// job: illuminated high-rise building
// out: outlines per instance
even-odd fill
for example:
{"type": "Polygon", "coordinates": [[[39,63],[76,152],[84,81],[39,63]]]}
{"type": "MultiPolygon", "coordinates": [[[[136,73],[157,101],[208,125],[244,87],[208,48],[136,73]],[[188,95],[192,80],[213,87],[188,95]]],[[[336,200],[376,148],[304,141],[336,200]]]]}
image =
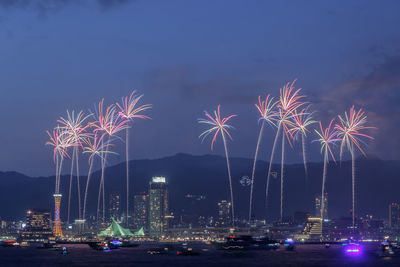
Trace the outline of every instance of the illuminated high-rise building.
{"type": "Polygon", "coordinates": [[[142,227],[147,230],[148,228],[148,216],[149,194],[145,193],[141,193],[139,194],[135,194],[134,196],[133,211],[133,229],[137,230],[141,228],[142,227]]]}
{"type": "Polygon", "coordinates": [[[149,185],[149,233],[151,236],[158,237],[162,236],[167,231],[168,225],[168,194],[167,183],[165,177],[153,177],[149,185]]]}
{"type": "Polygon", "coordinates": [[[218,202],[218,217],[217,222],[218,226],[223,227],[229,227],[231,224],[231,218],[230,214],[231,208],[231,203],[225,200],[221,200],[223,201],[218,202]]]}
{"type": "Polygon", "coordinates": [[[389,227],[394,228],[400,228],[400,205],[396,203],[391,203],[389,206],[389,227]]]}
{"type": "MultiPolygon", "coordinates": [[[[315,216],[317,217],[321,217],[321,212],[322,206],[321,195],[317,195],[315,199],[315,216]]],[[[328,193],[325,193],[324,198],[324,205],[323,218],[326,219],[328,218],[328,193]]]]}
{"type": "Polygon", "coordinates": [[[117,220],[120,218],[121,214],[120,215],[121,209],[121,197],[120,193],[116,192],[112,193],[111,192],[109,199],[109,211],[110,219],[113,218],[116,220],[117,220]]]}
{"type": "Polygon", "coordinates": [[[22,233],[22,239],[29,241],[42,241],[49,238],[53,234],[51,226],[50,217],[50,210],[44,209],[29,209],[26,214],[26,225],[24,230],[22,233]]]}

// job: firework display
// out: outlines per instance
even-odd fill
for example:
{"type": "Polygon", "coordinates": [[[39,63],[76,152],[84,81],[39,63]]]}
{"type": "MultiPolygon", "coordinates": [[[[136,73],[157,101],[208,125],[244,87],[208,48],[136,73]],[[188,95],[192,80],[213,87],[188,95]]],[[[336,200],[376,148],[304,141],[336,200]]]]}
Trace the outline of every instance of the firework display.
{"type": "Polygon", "coordinates": [[[72,184],[74,169],[74,164],[76,168],[76,175],[78,198],[78,210],[79,218],[81,218],[81,195],[80,191],[79,168],[79,149],[82,148],[82,140],[91,134],[87,132],[88,125],[84,122],[93,114],[84,115],[83,111],[81,111],[75,115],[75,111],[71,112],[67,111],[67,117],[65,118],[61,117],[58,121],[61,125],[62,129],[68,132],[72,140],[76,145],[73,147],[71,163],[70,178],[68,199],[68,203],[67,224],[70,220],[70,210],[71,198],[72,184]]]}
{"type": "Polygon", "coordinates": [[[345,116],[338,116],[340,123],[335,124],[335,128],[338,132],[338,136],[341,138],[340,153],[340,161],[346,147],[351,154],[352,170],[352,218],[353,230],[355,225],[355,152],[355,148],[359,150],[364,156],[365,153],[361,146],[363,142],[363,138],[369,139],[373,140],[373,137],[363,133],[364,130],[370,129],[374,129],[375,127],[364,126],[367,122],[367,117],[362,109],[360,109],[357,111],[353,105],[350,109],[349,113],[345,112],[345,116]]]}
{"type": "Polygon", "coordinates": [[[322,124],[323,123],[319,122],[319,130],[320,131],[316,130],[315,131],[319,138],[320,139],[314,140],[319,142],[321,146],[321,153],[324,156],[323,171],[322,185],[321,196],[322,201],[321,202],[321,218],[323,221],[324,217],[325,201],[324,202],[323,198],[325,194],[325,188],[327,172],[327,165],[329,162],[329,153],[334,161],[335,159],[334,155],[331,148],[332,145],[341,140],[337,137],[338,132],[332,128],[334,120],[335,119],[332,119],[329,124],[327,128],[323,129],[322,124]]]}
{"type": "MultiPolygon", "coordinates": [[[[268,203],[270,190],[271,176],[279,177],[280,187],[280,221],[284,220],[285,156],[286,142],[293,150],[295,141],[301,141],[301,154],[304,167],[304,178],[308,177],[307,157],[306,153],[307,139],[314,131],[317,137],[313,142],[319,143],[323,161],[322,184],[321,193],[322,197],[326,192],[326,184],[329,162],[331,158],[335,162],[335,155],[334,146],[338,144],[340,161],[346,151],[350,152],[352,168],[352,216],[353,230],[355,223],[355,155],[357,151],[365,155],[364,147],[367,141],[374,138],[364,132],[375,127],[366,126],[367,120],[365,112],[352,106],[349,111],[330,121],[325,129],[322,121],[318,122],[318,129],[311,130],[312,126],[317,123],[314,119],[315,113],[301,92],[301,88],[295,89],[295,80],[286,84],[279,90],[279,98],[276,102],[269,93],[265,98],[258,96],[258,102],[255,106],[259,114],[259,128],[251,171],[251,176],[243,176],[239,182],[242,187],[250,186],[248,220],[249,226],[252,220],[254,205],[253,194],[256,181],[256,167],[260,151],[264,148],[261,144],[267,133],[265,129],[267,124],[275,131],[267,167],[265,193],[265,213],[269,215],[268,203]],[[281,147],[280,171],[273,170],[273,163],[279,140],[281,147]]],[[[125,223],[129,227],[129,186],[132,179],[129,167],[129,129],[134,126],[135,119],[150,119],[144,112],[152,108],[151,104],[138,105],[143,96],[132,90],[131,95],[123,97],[121,103],[104,106],[104,98],[99,102],[94,112],[85,114],[84,112],[67,111],[67,117],[60,117],[55,128],[47,132],[49,140],[45,143],[53,148],[53,159],[56,168],[54,198],[55,210],[53,232],[58,236],[62,236],[60,213],[61,201],[60,183],[63,164],[66,158],[71,160],[71,167],[69,177],[67,221],[69,224],[71,217],[71,204],[73,181],[76,176],[78,202],[78,219],[87,220],[88,194],[92,191],[90,181],[93,173],[94,163],[97,158],[101,169],[97,195],[97,221],[105,222],[105,171],[108,154],[117,154],[111,150],[115,142],[122,141],[125,146],[126,188],[126,208],[125,223]],[[83,206],[81,199],[79,160],[80,152],[88,156],[88,171],[85,184],[83,206]],[[124,131],[125,141],[120,135],[124,131]]],[[[220,104],[213,113],[204,112],[205,118],[198,119],[198,123],[209,127],[198,136],[203,142],[209,135],[211,138],[210,146],[213,151],[218,138],[222,139],[226,163],[229,184],[231,223],[235,228],[235,213],[234,196],[230,160],[228,150],[228,139],[233,140],[230,131],[234,127],[227,123],[237,115],[222,116],[220,104]]],[[[324,219],[324,201],[322,201],[321,210],[321,219],[324,219]]]]}
{"type": "MultiPolygon", "coordinates": [[[[107,141],[108,142],[112,141],[112,138],[119,132],[128,127],[128,120],[122,117],[118,112],[114,104],[109,105],[104,112],[104,98],[99,102],[98,107],[97,120],[91,124],[94,128],[94,132],[98,133],[100,132],[104,133],[108,136],[107,141]]],[[[104,185],[105,173],[105,169],[107,157],[107,153],[104,153],[102,157],[101,164],[101,178],[99,186],[99,190],[97,206],[97,219],[99,219],[100,210],[100,206],[101,192],[102,194],[102,221],[105,222],[105,190],[104,185]]]]}
{"type": "MultiPolygon", "coordinates": [[[[134,118],[147,119],[151,119],[148,116],[140,114],[142,112],[153,107],[149,104],[142,105],[138,107],[137,106],[138,101],[144,96],[142,95],[136,95],[136,91],[133,91],[129,97],[123,97],[121,104],[117,103],[118,108],[120,110],[118,114],[129,122],[133,122],[134,118]]],[[[126,127],[125,132],[126,130],[126,138],[125,142],[126,150],[125,149],[126,155],[126,224],[128,227],[129,223],[128,221],[129,215],[128,217],[129,211],[129,127],[126,127]]]]}
{"type": "Polygon", "coordinates": [[[221,118],[220,109],[220,105],[218,105],[217,110],[214,111],[214,117],[205,111],[206,119],[198,119],[199,123],[208,125],[210,128],[200,134],[199,138],[202,138],[202,142],[208,135],[213,134],[211,145],[211,150],[212,150],[218,134],[221,134],[224,146],[228,175],[230,191],[231,211],[232,216],[231,221],[234,228],[234,217],[235,219],[234,212],[234,203],[232,183],[231,173],[227,145],[226,138],[226,134],[232,141],[232,138],[228,130],[233,128],[231,125],[227,124],[230,119],[238,115],[231,115],[225,118],[221,118]]]}
{"type": "Polygon", "coordinates": [[[274,109],[278,102],[274,102],[272,97],[268,94],[265,100],[261,100],[261,96],[258,97],[258,104],[255,105],[261,116],[258,121],[262,121],[257,141],[256,148],[254,156],[252,172],[251,179],[250,198],[249,205],[249,224],[252,216],[252,209],[254,182],[256,166],[258,155],[260,145],[263,134],[265,123],[268,123],[272,127],[276,127],[277,113],[274,109]]]}
{"type": "MultiPolygon", "coordinates": [[[[110,150],[112,143],[118,139],[123,140],[116,135],[121,131],[129,127],[128,123],[135,118],[150,118],[139,113],[151,107],[151,105],[144,105],[136,107],[137,102],[142,98],[142,95],[138,96],[134,92],[128,97],[124,98],[122,104],[111,104],[104,109],[104,98],[100,101],[96,110],[95,115],[91,113],[86,114],[82,111],[78,112],[73,111],[71,112],[67,111],[67,116],[56,121],[59,123],[52,131],[46,131],[49,139],[45,144],[53,147],[53,160],[56,166],[55,193],[54,192],[55,204],[55,209],[54,232],[57,236],[62,236],[60,213],[61,200],[60,185],[61,174],[64,160],[66,158],[71,159],[71,167],[70,171],[68,207],[67,216],[67,222],[70,222],[72,189],[73,178],[75,174],[77,184],[78,204],[78,219],[86,220],[87,213],[87,199],[91,175],[92,175],[95,158],[99,158],[101,169],[101,175],[98,194],[98,199],[97,218],[99,218],[100,206],[100,196],[102,195],[103,211],[102,215],[104,223],[105,215],[105,203],[104,172],[108,154],[117,154],[110,150]],[[79,156],[80,152],[89,156],[88,161],[89,167],[84,194],[83,209],[81,205],[81,196],[79,166],[79,156]],[[94,122],[89,120],[95,118],[94,122]]],[[[128,130],[126,133],[126,146],[128,146],[128,130]]],[[[129,186],[128,179],[128,170],[127,173],[127,187],[129,186]]],[[[129,211],[129,206],[127,206],[127,214],[129,211]]]]}

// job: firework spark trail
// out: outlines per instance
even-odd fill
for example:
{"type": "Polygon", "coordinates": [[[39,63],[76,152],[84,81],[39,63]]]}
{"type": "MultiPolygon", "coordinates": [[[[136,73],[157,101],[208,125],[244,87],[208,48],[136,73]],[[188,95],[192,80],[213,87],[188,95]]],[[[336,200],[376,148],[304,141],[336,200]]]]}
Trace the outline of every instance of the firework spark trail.
{"type": "MultiPolygon", "coordinates": [[[[107,107],[105,111],[103,110],[104,104],[104,97],[99,103],[98,107],[97,121],[91,124],[96,129],[93,131],[97,132],[101,131],[107,133],[109,139],[114,136],[120,131],[127,128],[128,120],[123,118],[122,116],[118,114],[116,110],[116,106],[113,104],[107,107]]],[[[105,220],[105,198],[104,177],[105,161],[106,155],[104,155],[103,160],[101,166],[102,170],[101,177],[101,183],[100,188],[102,188],[103,202],[103,223],[105,220]]],[[[99,200],[98,205],[99,207],[99,200]]],[[[100,195],[100,189],[99,192],[100,195]]]]}
{"type": "Polygon", "coordinates": [[[254,183],[254,179],[256,166],[259,148],[261,141],[265,124],[265,121],[263,121],[261,126],[260,129],[256,147],[254,159],[253,164],[251,180],[250,196],[249,205],[249,218],[248,222],[250,226],[251,221],[252,211],[252,200],[254,183]]]}
{"type": "MultiPolygon", "coordinates": [[[[107,147],[105,153],[103,153],[103,156],[101,160],[101,178],[99,186],[98,196],[97,207],[97,216],[96,214],[97,221],[99,220],[101,195],[103,198],[102,197],[103,213],[103,223],[105,219],[105,191],[104,187],[105,171],[105,167],[107,156],[108,150],[107,147]]],[[[109,138],[108,141],[109,143],[109,138]]]]}
{"type": "Polygon", "coordinates": [[[275,136],[273,145],[270,157],[268,171],[267,175],[266,190],[265,204],[266,212],[266,219],[268,214],[268,212],[267,214],[268,206],[268,200],[269,188],[271,171],[273,159],[275,153],[277,141],[278,141],[278,137],[280,136],[281,127],[281,123],[279,123],[278,126],[277,132],[275,136]]]}
{"type": "Polygon", "coordinates": [[[232,140],[232,138],[228,130],[234,128],[226,123],[230,120],[230,119],[238,115],[231,115],[225,118],[221,118],[220,111],[220,105],[218,105],[217,110],[213,112],[215,117],[212,117],[209,113],[205,111],[205,115],[208,119],[198,119],[198,122],[211,126],[211,128],[205,131],[200,134],[199,138],[202,138],[202,142],[209,134],[214,133],[211,144],[211,150],[212,150],[217,137],[220,132],[223,140],[226,158],[227,163],[228,175],[230,189],[232,213],[232,225],[234,228],[234,202],[232,184],[231,174],[228,154],[227,145],[226,141],[225,134],[232,140]]]}
{"type": "Polygon", "coordinates": [[[88,134],[86,131],[89,125],[84,125],[84,122],[93,114],[84,115],[83,110],[75,114],[74,110],[70,113],[67,109],[67,118],[62,117],[57,121],[61,124],[61,128],[68,133],[69,136],[74,143],[71,165],[70,180],[69,194],[68,201],[68,224],[70,217],[70,209],[72,186],[73,172],[74,168],[74,164],[76,164],[77,192],[78,190],[78,213],[80,219],[81,217],[81,196],[80,192],[79,169],[79,155],[78,151],[80,146],[82,148],[82,139],[88,136],[88,134]]]}
{"type": "Polygon", "coordinates": [[[76,162],[76,174],[77,182],[78,200],[78,210],[79,208],[78,216],[79,214],[79,219],[82,219],[81,200],[80,180],[79,163],[79,156],[78,149],[76,149],[76,158],[75,156],[76,162]]]}
{"type": "Polygon", "coordinates": [[[308,176],[308,172],[306,156],[306,148],[305,139],[305,135],[302,134],[301,136],[302,142],[302,148],[303,162],[305,173],[305,178],[307,184],[308,176]]]}
{"type": "MultiPolygon", "coordinates": [[[[267,174],[266,197],[266,210],[268,202],[269,180],[275,148],[280,128],[282,128],[282,148],[284,148],[284,141],[285,135],[288,141],[291,146],[291,142],[292,134],[289,128],[295,127],[293,121],[293,114],[298,108],[307,103],[299,101],[305,96],[299,94],[301,90],[301,88],[294,90],[294,83],[296,82],[296,78],[292,83],[288,82],[280,90],[280,97],[278,105],[277,103],[278,113],[278,131],[274,141],[273,148],[271,154],[271,159],[269,163],[268,176],[267,174]]],[[[281,170],[281,194],[283,193],[283,183],[284,175],[283,177],[284,161],[284,151],[282,151],[281,170]]],[[[281,212],[281,220],[282,218],[283,210],[281,212]]],[[[281,202],[282,202],[283,196],[281,195],[281,202]]],[[[283,203],[281,203],[281,208],[282,210],[283,203]]]]}
{"type": "Polygon", "coordinates": [[[323,129],[321,121],[319,124],[320,131],[316,130],[315,131],[320,139],[314,140],[319,142],[321,146],[321,152],[324,156],[323,175],[322,179],[321,202],[321,218],[323,221],[324,217],[325,202],[324,199],[325,193],[325,189],[327,174],[327,165],[329,162],[329,153],[335,162],[335,158],[330,145],[333,145],[341,139],[337,138],[338,131],[332,128],[333,123],[335,119],[332,119],[329,124],[327,128],[323,129]]]}
{"type": "Polygon", "coordinates": [[[355,228],[355,158],[354,153],[355,155],[353,144],[351,146],[351,153],[352,171],[352,216],[353,232],[355,228]]]}
{"type": "MultiPolygon", "coordinates": [[[[153,105],[147,104],[137,107],[136,106],[138,102],[144,95],[137,96],[135,90],[129,95],[129,98],[125,96],[122,100],[122,104],[116,104],[120,110],[118,114],[123,118],[128,119],[126,120],[131,121],[135,118],[150,119],[150,117],[138,113],[146,110],[151,108],[153,105]]],[[[126,152],[126,225],[129,226],[128,217],[129,219],[129,127],[126,127],[125,154],[126,152]]]]}
{"type": "Polygon", "coordinates": [[[70,176],[69,190],[68,207],[67,224],[69,224],[70,218],[70,208],[72,187],[72,182],[73,174],[74,164],[75,160],[76,148],[74,147],[72,155],[71,165],[70,176]]]}
{"type": "Polygon", "coordinates": [[[255,105],[261,116],[258,120],[262,120],[262,124],[260,129],[255,152],[252,171],[251,182],[250,196],[249,205],[249,220],[248,222],[250,225],[252,213],[253,193],[255,178],[256,163],[258,156],[259,148],[263,134],[265,123],[266,121],[271,127],[276,127],[275,123],[277,115],[276,111],[274,111],[274,107],[276,106],[277,102],[273,102],[273,98],[270,98],[269,93],[264,101],[261,100],[261,96],[258,97],[258,104],[255,105]]]}
{"type": "Polygon", "coordinates": [[[116,154],[113,152],[109,152],[108,148],[113,145],[109,144],[104,144],[103,139],[105,135],[105,134],[100,135],[96,134],[95,133],[94,137],[88,137],[84,139],[84,141],[85,145],[83,149],[83,153],[89,153],[90,155],[88,160],[89,164],[89,168],[85,191],[84,201],[83,214],[83,219],[86,219],[86,213],[87,199],[88,189],[92,172],[93,164],[95,157],[96,156],[100,158],[101,160],[103,159],[103,155],[110,153],[116,154]]]}
{"type": "Polygon", "coordinates": [[[83,212],[82,219],[86,220],[86,211],[87,195],[88,191],[89,183],[91,177],[93,165],[93,161],[90,161],[88,174],[86,183],[84,199],[83,212]]]}
{"type": "Polygon", "coordinates": [[[231,174],[230,165],[228,153],[227,145],[225,136],[224,131],[221,131],[222,138],[223,140],[225,153],[227,168],[229,180],[230,194],[231,201],[232,205],[232,225],[234,228],[234,220],[235,216],[234,209],[234,203],[233,192],[231,174]]]}
{"type": "Polygon", "coordinates": [[[362,138],[373,140],[374,138],[366,134],[361,133],[360,131],[371,129],[375,129],[375,127],[364,126],[367,121],[367,117],[362,109],[355,110],[354,104],[350,109],[349,113],[345,112],[345,117],[338,115],[340,123],[335,124],[335,128],[338,132],[338,136],[341,137],[340,155],[340,159],[342,159],[342,155],[344,151],[345,146],[351,155],[352,165],[352,220],[353,232],[355,225],[355,156],[355,152],[354,148],[357,148],[364,156],[366,155],[364,151],[361,147],[362,138]]]}
{"type": "Polygon", "coordinates": [[[59,194],[60,180],[62,165],[64,157],[69,157],[67,149],[72,146],[76,146],[72,139],[68,136],[67,132],[62,129],[62,128],[58,126],[50,133],[49,131],[45,132],[49,135],[49,141],[46,142],[46,146],[47,145],[53,146],[53,160],[56,165],[56,177],[55,190],[55,194],[59,194]]]}
{"type": "Polygon", "coordinates": [[[285,147],[285,137],[283,134],[282,139],[281,156],[281,186],[280,207],[280,220],[282,223],[283,219],[283,200],[284,182],[284,165],[285,147]]]}
{"type": "Polygon", "coordinates": [[[306,155],[306,144],[305,139],[307,135],[307,132],[309,132],[308,128],[314,123],[316,123],[316,121],[312,120],[312,115],[313,113],[307,110],[311,107],[309,106],[305,108],[304,108],[298,112],[297,109],[293,110],[292,115],[290,116],[293,121],[293,122],[290,126],[289,132],[292,137],[293,141],[298,139],[298,136],[301,135],[302,149],[303,161],[305,173],[305,178],[307,183],[308,173],[306,155]]]}

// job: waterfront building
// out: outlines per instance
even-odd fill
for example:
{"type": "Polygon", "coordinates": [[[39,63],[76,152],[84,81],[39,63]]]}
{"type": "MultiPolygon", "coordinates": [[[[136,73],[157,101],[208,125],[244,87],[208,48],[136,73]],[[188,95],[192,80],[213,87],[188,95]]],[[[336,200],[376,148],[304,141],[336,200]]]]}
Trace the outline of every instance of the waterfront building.
{"type": "Polygon", "coordinates": [[[231,203],[226,200],[221,200],[223,201],[218,202],[218,213],[217,226],[222,227],[229,227],[231,224],[231,218],[230,214],[231,208],[231,203]]]}
{"type": "Polygon", "coordinates": [[[389,206],[389,227],[392,228],[396,229],[400,229],[400,205],[397,203],[391,203],[389,206]]]}
{"type": "Polygon", "coordinates": [[[52,235],[52,231],[50,219],[50,210],[46,209],[29,209],[26,214],[26,223],[25,228],[21,235],[21,236],[25,241],[36,242],[44,241],[48,239],[52,235]]]}
{"type": "Polygon", "coordinates": [[[146,231],[148,228],[148,216],[149,198],[149,194],[142,192],[144,193],[139,193],[134,195],[133,210],[133,229],[139,229],[143,227],[146,231]]]}
{"type": "Polygon", "coordinates": [[[309,217],[305,226],[301,234],[296,234],[295,237],[297,240],[306,241],[318,241],[321,239],[322,235],[322,219],[319,217],[309,217]]]}
{"type": "MultiPolygon", "coordinates": [[[[315,199],[315,217],[321,217],[322,200],[321,195],[317,195],[315,199]]],[[[328,193],[325,193],[324,198],[324,208],[323,217],[324,219],[328,219],[328,193]]]]}
{"type": "Polygon", "coordinates": [[[109,214],[110,220],[113,218],[118,220],[121,216],[121,197],[120,193],[116,192],[114,192],[110,194],[109,201],[109,214]]]}
{"type": "Polygon", "coordinates": [[[149,231],[150,236],[155,237],[160,237],[165,234],[168,228],[168,220],[169,216],[168,211],[168,191],[166,179],[165,177],[153,177],[149,184],[149,231]]]}

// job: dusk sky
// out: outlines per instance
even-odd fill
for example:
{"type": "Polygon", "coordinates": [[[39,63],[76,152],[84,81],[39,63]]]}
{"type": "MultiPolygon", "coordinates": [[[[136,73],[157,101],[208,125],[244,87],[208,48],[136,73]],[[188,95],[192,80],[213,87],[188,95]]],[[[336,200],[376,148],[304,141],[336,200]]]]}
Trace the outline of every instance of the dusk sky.
{"type": "MultiPolygon", "coordinates": [[[[315,111],[315,118],[327,124],[330,119],[350,108],[352,104],[364,109],[368,116],[368,125],[379,128],[368,133],[376,138],[366,146],[367,153],[386,159],[400,159],[400,27],[400,1],[188,1],[100,0],[94,1],[38,0],[34,3],[21,0],[0,0],[0,138],[2,142],[0,154],[0,171],[16,170],[28,175],[49,175],[54,173],[51,148],[44,145],[47,139],[46,131],[56,126],[56,120],[68,110],[91,110],[104,96],[106,104],[118,102],[134,88],[144,95],[142,103],[152,103],[154,108],[147,113],[153,120],[135,122],[131,131],[131,157],[137,159],[162,157],[181,152],[198,155],[210,153],[223,155],[222,141],[218,139],[215,149],[211,153],[209,139],[202,144],[197,136],[205,129],[195,121],[203,115],[203,110],[213,111],[219,103],[223,114],[239,114],[231,120],[233,141],[229,143],[231,156],[253,158],[259,127],[255,105],[258,95],[272,94],[276,98],[283,84],[297,78],[296,87],[300,87],[315,111]]],[[[260,158],[267,161],[275,132],[269,127],[265,132],[260,158]]],[[[322,161],[318,145],[310,142],[317,137],[312,132],[308,137],[308,158],[312,161],[322,161]]],[[[296,143],[293,149],[287,148],[287,158],[290,163],[302,161],[300,144],[296,143]]],[[[124,161],[123,145],[120,141],[115,148],[121,155],[110,157],[109,165],[124,161]]]]}

